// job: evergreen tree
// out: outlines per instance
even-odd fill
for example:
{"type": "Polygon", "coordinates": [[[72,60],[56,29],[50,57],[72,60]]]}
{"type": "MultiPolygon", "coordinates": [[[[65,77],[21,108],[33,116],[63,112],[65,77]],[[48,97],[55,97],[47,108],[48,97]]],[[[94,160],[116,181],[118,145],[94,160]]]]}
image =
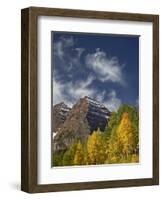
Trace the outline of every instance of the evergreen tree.
{"type": "Polygon", "coordinates": [[[113,112],[103,133],[99,129],[91,134],[88,138],[85,144],[83,144],[79,141],[72,144],[66,152],[54,153],[53,158],[53,162],[55,166],[63,166],[95,164],[114,163],[134,163],[139,161],[139,116],[138,112],[136,108],[128,105],[122,105],[117,112],[113,112]]]}
{"type": "Polygon", "coordinates": [[[64,152],[60,152],[56,153],[53,153],[53,165],[56,166],[62,166],[63,165],[62,160],[63,162],[63,158],[64,152]]]}
{"type": "Polygon", "coordinates": [[[63,165],[66,166],[70,166],[74,164],[74,158],[76,150],[77,145],[76,142],[72,144],[71,143],[70,149],[69,147],[69,151],[68,149],[64,154],[63,159],[63,165]]]}

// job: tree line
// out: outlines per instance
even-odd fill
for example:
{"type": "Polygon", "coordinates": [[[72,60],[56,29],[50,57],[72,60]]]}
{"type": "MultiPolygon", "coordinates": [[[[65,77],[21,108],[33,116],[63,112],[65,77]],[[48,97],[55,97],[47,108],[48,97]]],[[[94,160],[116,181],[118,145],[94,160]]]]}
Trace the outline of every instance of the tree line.
{"type": "Polygon", "coordinates": [[[61,166],[84,165],[108,164],[125,163],[134,163],[139,162],[139,116],[137,108],[127,105],[122,105],[117,112],[112,113],[109,120],[104,132],[101,132],[99,128],[89,135],[87,140],[84,144],[79,140],[72,143],[69,149],[65,152],[57,152],[53,154],[53,166],[61,166]]]}

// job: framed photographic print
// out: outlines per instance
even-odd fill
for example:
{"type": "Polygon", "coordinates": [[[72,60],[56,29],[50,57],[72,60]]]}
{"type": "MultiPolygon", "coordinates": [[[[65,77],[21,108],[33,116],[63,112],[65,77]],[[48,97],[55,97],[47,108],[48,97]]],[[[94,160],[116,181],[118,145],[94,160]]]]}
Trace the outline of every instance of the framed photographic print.
{"type": "Polygon", "coordinates": [[[159,185],[159,19],[159,15],[91,11],[31,7],[22,10],[21,14],[22,24],[22,56],[22,92],[21,160],[21,190],[31,193],[59,191],[121,187],[159,185]]]}

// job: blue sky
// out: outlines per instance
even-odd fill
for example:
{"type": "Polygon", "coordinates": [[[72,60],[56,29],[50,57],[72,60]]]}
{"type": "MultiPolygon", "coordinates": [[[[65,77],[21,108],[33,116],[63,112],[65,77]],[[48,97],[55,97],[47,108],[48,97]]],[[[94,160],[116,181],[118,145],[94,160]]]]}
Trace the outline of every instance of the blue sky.
{"type": "Polygon", "coordinates": [[[64,101],[67,105],[71,106],[84,96],[88,96],[102,102],[109,110],[114,111],[122,104],[138,105],[139,87],[139,36],[108,35],[100,34],[72,33],[62,32],[52,32],[52,62],[53,84],[53,105],[64,101]]]}

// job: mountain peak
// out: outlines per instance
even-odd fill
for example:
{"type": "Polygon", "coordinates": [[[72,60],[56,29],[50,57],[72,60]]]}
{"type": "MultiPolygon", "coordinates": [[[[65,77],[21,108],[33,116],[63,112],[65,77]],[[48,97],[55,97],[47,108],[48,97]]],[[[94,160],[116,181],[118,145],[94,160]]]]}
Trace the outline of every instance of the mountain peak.
{"type": "Polygon", "coordinates": [[[61,128],[62,125],[68,116],[69,114],[69,110],[70,112],[71,108],[67,106],[64,102],[60,102],[62,103],[59,103],[53,106],[53,122],[52,124],[53,132],[57,132],[59,128],[61,128]]]}
{"type": "Polygon", "coordinates": [[[60,102],[60,103],[54,105],[54,107],[68,107],[64,102],[60,102]]]}
{"type": "Polygon", "coordinates": [[[92,98],[88,96],[84,96],[86,97],[81,98],[81,100],[85,100],[89,103],[87,104],[91,104],[98,107],[102,109],[107,109],[102,103],[97,100],[92,98]]]}
{"type": "MultiPolygon", "coordinates": [[[[72,142],[76,140],[81,140],[81,142],[84,142],[93,131],[98,129],[98,128],[102,131],[104,131],[110,117],[110,112],[104,105],[97,101],[87,96],[86,96],[82,98],[66,113],[66,120],[64,117],[64,121],[61,125],[56,136],[54,138],[54,150],[61,150],[68,149],[72,142]],[[62,140],[62,143],[59,142],[62,140]]],[[[65,110],[65,106],[63,109],[61,106],[60,111],[65,110]]],[[[65,117],[65,115],[62,116],[65,117]]]]}

